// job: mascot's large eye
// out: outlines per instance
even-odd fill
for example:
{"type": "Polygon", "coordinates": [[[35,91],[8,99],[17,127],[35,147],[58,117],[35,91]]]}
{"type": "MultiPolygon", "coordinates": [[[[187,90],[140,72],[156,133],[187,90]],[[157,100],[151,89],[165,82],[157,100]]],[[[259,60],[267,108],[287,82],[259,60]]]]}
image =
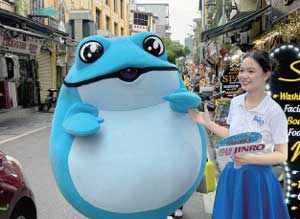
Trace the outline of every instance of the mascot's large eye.
{"type": "Polygon", "coordinates": [[[148,36],[143,42],[143,48],[148,52],[153,55],[158,57],[162,55],[164,53],[165,49],[164,45],[162,41],[159,37],[155,36],[148,36]]]}
{"type": "Polygon", "coordinates": [[[83,44],[80,49],[80,58],[83,62],[88,63],[92,63],[102,56],[103,52],[103,46],[98,42],[94,41],[90,41],[83,44]]]}

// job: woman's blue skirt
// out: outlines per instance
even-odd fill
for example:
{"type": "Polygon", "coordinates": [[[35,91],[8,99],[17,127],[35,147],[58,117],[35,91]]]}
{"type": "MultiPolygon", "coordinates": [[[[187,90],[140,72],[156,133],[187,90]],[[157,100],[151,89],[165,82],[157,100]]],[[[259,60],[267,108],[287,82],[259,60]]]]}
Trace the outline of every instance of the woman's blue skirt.
{"type": "Polygon", "coordinates": [[[272,171],[271,166],[255,165],[245,165],[235,170],[233,162],[228,162],[219,178],[216,194],[213,213],[213,219],[290,219],[288,212],[287,207],[284,201],[282,190],[278,181],[272,171]]]}

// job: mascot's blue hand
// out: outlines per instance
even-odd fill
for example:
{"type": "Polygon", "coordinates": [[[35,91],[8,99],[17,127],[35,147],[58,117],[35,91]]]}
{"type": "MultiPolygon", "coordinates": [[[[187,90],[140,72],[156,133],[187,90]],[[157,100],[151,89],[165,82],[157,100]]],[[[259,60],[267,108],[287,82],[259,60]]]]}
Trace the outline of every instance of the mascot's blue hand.
{"type": "Polygon", "coordinates": [[[100,123],[104,122],[103,118],[98,117],[98,110],[97,108],[93,106],[88,104],[76,103],[68,110],[64,119],[63,126],[67,133],[68,133],[75,136],[87,136],[95,134],[99,129],[100,127],[100,123]]]}
{"type": "Polygon", "coordinates": [[[170,102],[170,105],[171,109],[177,112],[183,113],[187,113],[187,110],[190,108],[198,108],[201,103],[201,98],[197,95],[191,92],[187,91],[182,91],[184,92],[179,92],[173,93],[167,96],[165,96],[162,98],[170,102]]]}

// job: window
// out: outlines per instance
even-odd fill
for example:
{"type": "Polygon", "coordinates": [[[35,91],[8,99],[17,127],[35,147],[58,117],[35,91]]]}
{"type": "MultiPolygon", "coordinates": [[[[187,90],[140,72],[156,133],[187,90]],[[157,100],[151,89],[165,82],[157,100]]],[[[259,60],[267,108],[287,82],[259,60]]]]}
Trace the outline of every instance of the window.
{"type": "Polygon", "coordinates": [[[136,25],[148,26],[148,15],[139,13],[135,13],[134,16],[134,22],[132,22],[136,25]]]}
{"type": "Polygon", "coordinates": [[[123,12],[124,10],[124,0],[120,0],[120,16],[123,20],[124,16],[123,12]]]}
{"type": "Polygon", "coordinates": [[[114,22],[114,35],[117,36],[118,36],[118,23],[114,22]]]}
{"type": "MultiPolygon", "coordinates": [[[[35,14],[36,12],[36,10],[44,8],[44,1],[42,0],[30,0],[29,5],[30,3],[30,14],[35,14]]],[[[33,20],[35,21],[42,22],[42,24],[44,19],[41,17],[34,17],[33,20]]]]}
{"type": "Polygon", "coordinates": [[[114,11],[116,14],[117,10],[117,0],[114,0],[114,11]]]}
{"type": "Polygon", "coordinates": [[[69,33],[71,34],[72,39],[75,39],[75,25],[74,20],[69,20],[70,29],[69,33]]]}
{"type": "Polygon", "coordinates": [[[63,21],[61,22],[65,23],[65,13],[66,9],[63,4],[60,4],[59,7],[59,21],[63,21]]]}
{"type": "Polygon", "coordinates": [[[121,36],[124,36],[124,30],[122,26],[121,29],[121,36]]]}
{"type": "Polygon", "coordinates": [[[108,5],[109,5],[109,0],[105,0],[105,4],[108,5]]]}
{"type": "Polygon", "coordinates": [[[106,30],[110,31],[108,30],[110,30],[109,25],[110,27],[110,17],[106,16],[106,30]]]}
{"type": "Polygon", "coordinates": [[[90,20],[83,20],[82,27],[83,33],[83,37],[88,37],[86,36],[94,35],[96,31],[95,30],[94,22],[90,20]]]}
{"type": "Polygon", "coordinates": [[[100,26],[101,12],[97,7],[96,10],[96,27],[97,29],[101,29],[100,26]]]}

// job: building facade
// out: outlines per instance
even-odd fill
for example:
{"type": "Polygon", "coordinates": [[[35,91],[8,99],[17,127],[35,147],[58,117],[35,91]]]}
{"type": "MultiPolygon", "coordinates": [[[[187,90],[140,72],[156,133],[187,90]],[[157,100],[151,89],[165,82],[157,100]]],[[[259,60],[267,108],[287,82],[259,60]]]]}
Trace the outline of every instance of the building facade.
{"type": "Polygon", "coordinates": [[[143,10],[145,9],[139,10],[138,11],[137,3],[136,5],[135,0],[130,0],[128,8],[129,12],[129,29],[130,35],[132,35],[141,32],[148,32],[146,31],[152,32],[156,32],[156,25],[158,18],[153,13],[143,10]]]}
{"type": "MultiPolygon", "coordinates": [[[[65,29],[70,34],[70,38],[74,40],[74,42],[78,42],[85,37],[92,35],[100,35],[106,37],[111,37],[129,35],[128,12],[128,0],[106,0],[104,1],[96,0],[45,0],[45,8],[53,8],[61,13],[53,17],[61,24],[65,23],[65,29]]],[[[70,69],[74,62],[75,58],[75,46],[69,47],[67,60],[68,60],[66,68],[70,69]]]]}
{"type": "Polygon", "coordinates": [[[161,37],[168,36],[170,35],[169,16],[169,5],[167,4],[137,4],[135,0],[130,0],[129,3],[129,12],[130,20],[129,18],[130,28],[130,33],[133,34],[140,32],[151,31],[149,32],[154,32],[161,36],[161,37]]]}
{"type": "Polygon", "coordinates": [[[157,16],[157,20],[155,24],[155,32],[162,37],[166,36],[170,36],[171,32],[170,34],[169,15],[169,5],[165,3],[152,4],[148,3],[150,4],[137,4],[137,11],[144,11],[152,13],[156,18],[157,16]]]}
{"type": "Polygon", "coordinates": [[[97,0],[65,0],[64,2],[66,9],[65,13],[65,17],[66,23],[70,24],[71,33],[71,37],[77,41],[79,41],[83,38],[87,36],[96,34],[108,37],[121,36],[128,35],[128,27],[129,29],[128,20],[128,0],[107,0],[103,1],[97,0]]]}
{"type": "Polygon", "coordinates": [[[29,0],[20,0],[16,1],[10,0],[0,0],[0,59],[1,63],[0,80],[0,108],[4,108],[9,109],[21,106],[25,107],[29,107],[37,105],[44,101],[48,88],[57,88],[57,73],[56,69],[57,63],[57,46],[61,45],[65,45],[65,40],[68,35],[66,32],[62,31],[55,27],[50,26],[44,22],[44,17],[38,16],[38,10],[44,7],[43,1],[29,0]]]}

